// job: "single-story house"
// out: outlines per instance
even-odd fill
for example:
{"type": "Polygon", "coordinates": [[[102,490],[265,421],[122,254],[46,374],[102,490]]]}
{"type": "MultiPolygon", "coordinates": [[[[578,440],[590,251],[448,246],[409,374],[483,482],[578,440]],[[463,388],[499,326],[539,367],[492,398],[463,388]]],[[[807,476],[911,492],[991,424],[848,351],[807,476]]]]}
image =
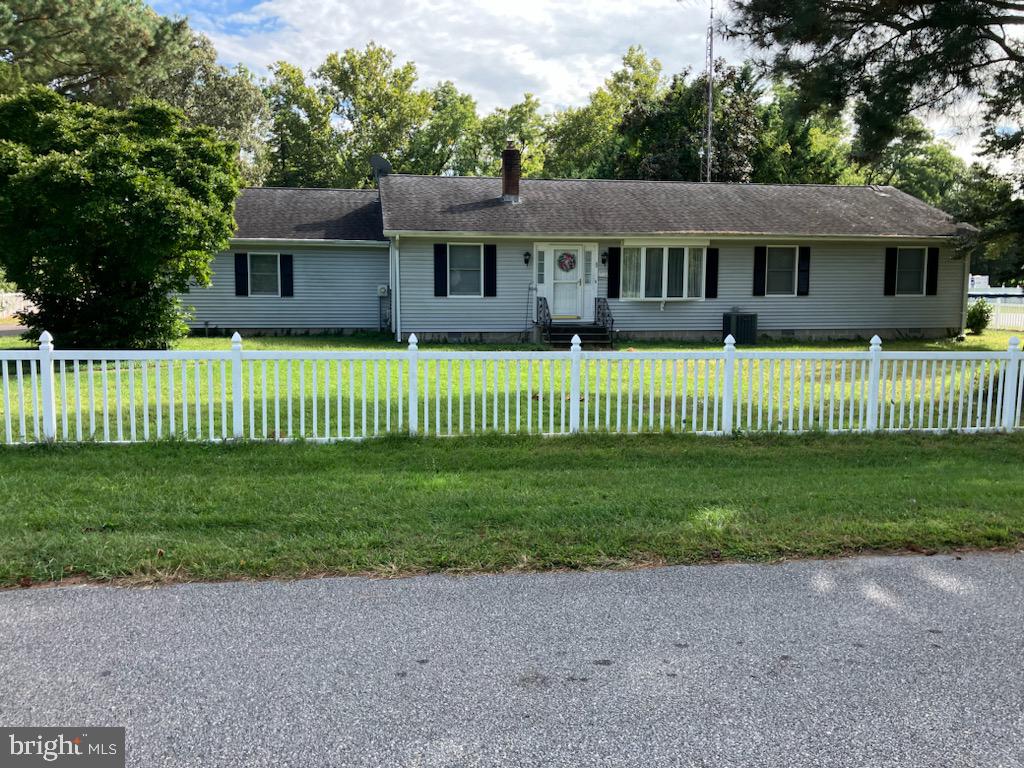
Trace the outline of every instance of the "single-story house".
{"type": "Polygon", "coordinates": [[[379,174],[376,190],[257,188],[243,190],[236,204],[237,232],[229,250],[215,258],[212,287],[192,290],[185,300],[194,307],[193,328],[222,332],[291,332],[389,330],[396,338],[513,340],[561,330],[612,330],[625,337],[720,338],[726,312],[755,313],[759,334],[808,338],[946,336],[963,328],[970,266],[957,249],[957,240],[974,229],[890,186],[775,185],[599,180],[520,179],[520,152],[511,147],[504,151],[502,178],[379,174]]]}

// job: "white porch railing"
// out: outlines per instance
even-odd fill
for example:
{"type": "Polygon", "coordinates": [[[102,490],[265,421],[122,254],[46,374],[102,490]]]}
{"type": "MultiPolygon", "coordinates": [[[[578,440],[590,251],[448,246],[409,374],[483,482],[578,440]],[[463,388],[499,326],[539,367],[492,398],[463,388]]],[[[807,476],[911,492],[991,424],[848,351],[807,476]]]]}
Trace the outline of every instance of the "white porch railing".
{"type": "Polygon", "coordinates": [[[463,435],[484,432],[554,434],[585,432],[684,432],[713,435],[746,432],[996,431],[1020,429],[1024,390],[1019,339],[1002,352],[884,352],[876,336],[867,352],[737,351],[730,336],[721,351],[582,351],[577,337],[568,351],[420,351],[414,335],[406,350],[332,352],[248,351],[236,333],[230,351],[55,351],[50,333],[43,333],[38,350],[0,352],[0,444],[64,441],[136,442],[167,438],[191,440],[344,440],[391,434],[463,435]]]}

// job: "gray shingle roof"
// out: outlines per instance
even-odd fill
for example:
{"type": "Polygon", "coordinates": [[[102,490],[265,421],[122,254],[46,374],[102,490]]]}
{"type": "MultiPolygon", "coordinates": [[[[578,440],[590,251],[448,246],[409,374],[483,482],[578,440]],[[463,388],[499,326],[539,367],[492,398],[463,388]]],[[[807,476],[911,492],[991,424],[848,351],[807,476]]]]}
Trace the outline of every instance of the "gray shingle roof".
{"type": "Polygon", "coordinates": [[[384,231],[448,231],[502,233],[615,235],[638,234],[737,234],[877,236],[953,236],[957,228],[954,218],[894,188],[812,185],[707,184],[682,182],[523,179],[519,204],[502,203],[500,178],[419,176],[395,174],[381,178],[384,231]]]}
{"type": "Polygon", "coordinates": [[[320,189],[316,188],[248,188],[242,190],[236,202],[235,217],[237,229],[235,237],[240,239],[253,238],[356,240],[384,240],[378,191],[373,190],[320,189]]]}

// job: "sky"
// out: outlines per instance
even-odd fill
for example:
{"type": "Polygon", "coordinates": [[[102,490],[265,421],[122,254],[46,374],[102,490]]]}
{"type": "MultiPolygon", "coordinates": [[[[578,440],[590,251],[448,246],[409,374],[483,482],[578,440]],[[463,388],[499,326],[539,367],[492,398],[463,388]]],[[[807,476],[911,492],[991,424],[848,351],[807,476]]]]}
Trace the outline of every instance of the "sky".
{"type": "MultiPolygon", "coordinates": [[[[703,69],[709,5],[703,0],[431,0],[419,2],[391,0],[149,0],[158,13],[188,17],[192,26],[212,38],[223,64],[242,63],[263,76],[273,62],[286,59],[307,71],[319,65],[328,53],[375,42],[395,51],[398,62],[415,61],[422,86],[450,79],[461,90],[474,96],[482,113],[518,102],[526,91],[538,96],[546,111],[582,104],[590,93],[619,65],[622,54],[632,45],[641,45],[647,53],[660,59],[665,73],[703,69]]],[[[968,105],[958,116],[926,116],[926,122],[968,160],[973,155],[973,111],[968,105]]],[[[716,39],[716,54],[734,63],[753,53],[738,42],[716,39]]]]}

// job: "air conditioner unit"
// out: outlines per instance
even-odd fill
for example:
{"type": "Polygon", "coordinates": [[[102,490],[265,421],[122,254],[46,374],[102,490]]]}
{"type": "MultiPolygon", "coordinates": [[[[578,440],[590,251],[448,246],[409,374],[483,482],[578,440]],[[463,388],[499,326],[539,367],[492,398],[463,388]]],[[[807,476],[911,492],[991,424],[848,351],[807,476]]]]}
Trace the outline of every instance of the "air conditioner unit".
{"type": "Polygon", "coordinates": [[[755,345],[757,340],[757,313],[727,312],[723,314],[723,330],[722,335],[723,339],[731,333],[738,345],[755,345]]]}

